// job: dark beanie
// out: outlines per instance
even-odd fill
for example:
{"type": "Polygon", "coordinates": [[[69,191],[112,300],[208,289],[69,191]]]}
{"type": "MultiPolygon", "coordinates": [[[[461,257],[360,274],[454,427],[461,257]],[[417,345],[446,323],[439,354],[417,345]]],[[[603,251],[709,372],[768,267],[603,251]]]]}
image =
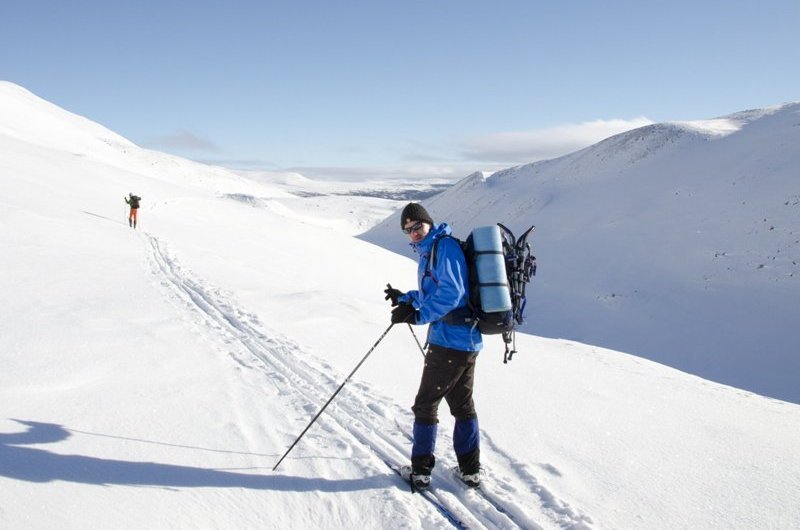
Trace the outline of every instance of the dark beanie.
{"type": "Polygon", "coordinates": [[[409,221],[421,221],[429,224],[433,227],[434,222],[430,215],[422,205],[417,203],[409,203],[403,210],[401,215],[400,222],[401,228],[404,228],[409,221]]]}

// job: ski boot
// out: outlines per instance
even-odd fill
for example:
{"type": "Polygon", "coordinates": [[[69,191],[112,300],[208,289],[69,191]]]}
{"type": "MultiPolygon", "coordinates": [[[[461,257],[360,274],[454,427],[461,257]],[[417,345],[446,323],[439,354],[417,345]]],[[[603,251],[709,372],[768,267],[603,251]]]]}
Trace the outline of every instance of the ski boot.
{"type": "Polygon", "coordinates": [[[430,486],[431,476],[423,474],[415,474],[411,465],[404,465],[400,467],[400,473],[401,477],[412,485],[412,489],[422,490],[426,489],[430,486]]]}
{"type": "Polygon", "coordinates": [[[479,469],[476,473],[465,473],[457,467],[453,467],[453,472],[456,477],[466,485],[471,488],[475,488],[480,485],[481,479],[482,470],[479,469]]]}

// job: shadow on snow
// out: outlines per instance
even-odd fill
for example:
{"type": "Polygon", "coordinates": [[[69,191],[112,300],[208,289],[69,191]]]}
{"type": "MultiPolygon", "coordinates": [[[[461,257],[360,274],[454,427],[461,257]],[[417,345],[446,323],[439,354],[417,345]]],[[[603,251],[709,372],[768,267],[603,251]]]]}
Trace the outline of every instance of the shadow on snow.
{"type": "Polygon", "coordinates": [[[335,492],[385,488],[389,479],[381,475],[356,479],[334,480],[275,475],[263,475],[239,473],[210,469],[152,462],[136,462],[77,455],[65,455],[27,446],[28,445],[54,443],[68,439],[72,433],[61,425],[48,423],[14,420],[28,427],[23,433],[0,433],[0,476],[24,481],[45,483],[57,480],[84,484],[194,488],[199,487],[240,488],[283,491],[316,491],[335,492]]]}

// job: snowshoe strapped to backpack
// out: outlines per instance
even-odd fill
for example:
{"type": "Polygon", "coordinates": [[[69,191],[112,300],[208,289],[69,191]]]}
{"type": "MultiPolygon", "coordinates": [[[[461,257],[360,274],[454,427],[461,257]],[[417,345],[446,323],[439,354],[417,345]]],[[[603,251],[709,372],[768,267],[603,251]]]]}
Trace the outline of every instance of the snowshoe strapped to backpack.
{"type": "MultiPolygon", "coordinates": [[[[464,253],[468,269],[469,286],[469,300],[467,306],[453,311],[443,318],[446,323],[476,326],[485,335],[502,334],[505,345],[504,364],[516,353],[514,342],[515,325],[523,323],[526,304],[525,288],[536,272],[536,259],[527,240],[534,229],[533,225],[518,238],[506,227],[498,222],[499,236],[488,236],[495,227],[480,227],[472,231],[466,241],[450,236],[458,241],[464,253]]],[[[434,243],[428,263],[429,269],[435,262],[437,245],[441,238],[434,243]]]]}

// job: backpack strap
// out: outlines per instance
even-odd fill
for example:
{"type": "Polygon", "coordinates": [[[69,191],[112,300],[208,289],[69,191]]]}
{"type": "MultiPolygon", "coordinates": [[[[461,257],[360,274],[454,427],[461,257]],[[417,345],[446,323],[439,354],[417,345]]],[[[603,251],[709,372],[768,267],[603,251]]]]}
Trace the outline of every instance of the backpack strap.
{"type": "Polygon", "coordinates": [[[453,236],[446,234],[444,234],[434,240],[426,265],[426,275],[431,274],[431,270],[435,265],[436,253],[439,244],[443,239],[448,238],[453,238],[453,236]]]}
{"type": "MultiPolygon", "coordinates": [[[[477,323],[473,309],[470,304],[469,295],[469,285],[466,285],[467,295],[467,304],[451,311],[438,320],[451,325],[465,325],[474,327],[477,323]]],[[[445,238],[450,238],[456,240],[452,235],[445,234],[434,240],[426,265],[425,276],[430,275],[434,282],[438,284],[438,282],[433,274],[431,269],[435,266],[435,262],[437,255],[438,244],[445,238]]]]}
{"type": "Polygon", "coordinates": [[[504,332],[502,336],[505,344],[505,350],[503,363],[506,364],[510,359],[511,361],[513,356],[516,352],[517,354],[515,337],[515,333],[513,330],[509,332],[504,332]],[[511,343],[512,347],[508,348],[511,343]]]}

